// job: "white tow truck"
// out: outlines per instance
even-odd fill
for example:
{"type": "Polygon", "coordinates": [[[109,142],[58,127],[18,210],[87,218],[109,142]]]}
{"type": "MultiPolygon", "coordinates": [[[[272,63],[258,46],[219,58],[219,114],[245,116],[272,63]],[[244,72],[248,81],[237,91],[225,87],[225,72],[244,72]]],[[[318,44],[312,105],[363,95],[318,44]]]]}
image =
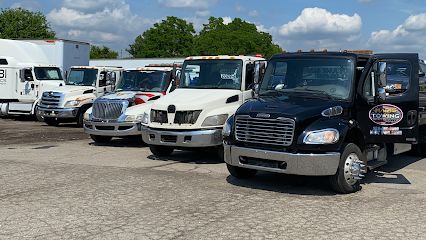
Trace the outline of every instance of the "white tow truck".
{"type": "Polygon", "coordinates": [[[60,68],[49,61],[45,53],[35,44],[26,42],[10,40],[0,39],[0,116],[13,115],[34,115],[36,104],[42,92],[46,90],[57,88],[65,84],[63,80],[60,68]]]}
{"type": "Polygon", "coordinates": [[[119,67],[98,66],[94,67],[86,66],[75,66],[70,69],[65,85],[60,87],[55,90],[43,92],[41,99],[37,107],[37,116],[42,119],[49,125],[55,126],[62,122],[77,122],[78,127],[83,125],[83,118],[85,111],[91,107],[95,99],[107,93],[112,92],[115,87],[116,79],[119,79],[122,73],[123,69],[119,67]]]}
{"type": "Polygon", "coordinates": [[[150,109],[141,117],[143,126],[142,133],[144,142],[148,144],[152,153],[157,156],[168,156],[176,149],[217,148],[221,158],[223,158],[222,135],[222,129],[225,122],[237,109],[241,104],[253,97],[253,89],[256,78],[255,74],[265,68],[266,62],[264,58],[248,56],[199,56],[186,58],[183,65],[176,90],[153,103],[150,109]]]}
{"type": "Polygon", "coordinates": [[[103,96],[95,100],[92,107],[86,111],[84,119],[84,130],[95,142],[102,143],[108,142],[114,137],[124,137],[137,136],[141,141],[141,120],[145,111],[152,102],[164,96],[175,89],[175,85],[173,78],[177,69],[177,65],[169,64],[162,64],[158,65],[149,65],[145,67],[124,70],[122,78],[119,81],[114,92],[103,96]]]}

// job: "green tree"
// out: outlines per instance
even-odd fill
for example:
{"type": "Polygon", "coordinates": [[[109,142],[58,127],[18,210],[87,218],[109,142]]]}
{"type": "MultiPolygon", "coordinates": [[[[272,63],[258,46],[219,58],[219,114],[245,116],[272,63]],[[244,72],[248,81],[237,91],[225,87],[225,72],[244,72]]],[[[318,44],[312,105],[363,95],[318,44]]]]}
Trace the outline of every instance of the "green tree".
{"type": "Polygon", "coordinates": [[[0,38],[9,39],[50,39],[55,38],[55,32],[51,28],[45,16],[40,12],[33,12],[25,9],[19,8],[12,9],[0,9],[0,38]]]}
{"type": "Polygon", "coordinates": [[[118,56],[118,52],[114,51],[111,49],[105,46],[91,46],[90,53],[90,59],[116,59],[118,56]]]}
{"type": "Polygon", "coordinates": [[[159,23],[153,24],[155,25],[136,38],[133,44],[131,44],[127,50],[134,58],[159,57],[185,57],[192,54],[194,36],[195,32],[193,24],[177,17],[169,16],[166,19],[159,23]]]}
{"type": "Polygon", "coordinates": [[[199,35],[196,37],[194,51],[199,55],[216,55],[221,54],[238,55],[242,54],[246,55],[259,53],[269,57],[276,53],[282,52],[281,47],[273,43],[272,36],[268,33],[258,31],[255,25],[242,20],[239,18],[235,18],[230,24],[224,24],[223,19],[219,18],[211,17],[208,24],[205,24],[199,35]]]}

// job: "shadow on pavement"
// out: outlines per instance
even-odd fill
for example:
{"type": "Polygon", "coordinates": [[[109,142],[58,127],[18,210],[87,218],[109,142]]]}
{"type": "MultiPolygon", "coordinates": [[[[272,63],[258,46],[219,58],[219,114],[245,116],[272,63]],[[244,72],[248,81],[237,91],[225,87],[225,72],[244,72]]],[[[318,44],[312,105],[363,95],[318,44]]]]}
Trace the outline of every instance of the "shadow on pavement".
{"type": "Polygon", "coordinates": [[[337,195],[330,189],[327,177],[311,177],[303,176],[289,175],[274,173],[259,172],[254,178],[248,179],[238,179],[230,175],[226,178],[227,182],[233,185],[246,188],[263,190],[281,193],[300,195],[330,196],[337,195]]]}
{"type": "Polygon", "coordinates": [[[140,139],[136,137],[129,137],[127,138],[113,138],[110,142],[106,143],[98,143],[93,141],[89,143],[89,145],[98,146],[108,147],[125,148],[127,147],[136,148],[146,147],[147,145],[143,142],[141,138],[140,139]]]}
{"type": "Polygon", "coordinates": [[[191,151],[175,150],[170,156],[166,157],[159,157],[152,155],[148,156],[148,159],[162,161],[172,161],[184,163],[195,164],[222,164],[224,163],[222,159],[220,159],[215,151],[211,151],[202,149],[200,149],[196,151],[191,151]]]}

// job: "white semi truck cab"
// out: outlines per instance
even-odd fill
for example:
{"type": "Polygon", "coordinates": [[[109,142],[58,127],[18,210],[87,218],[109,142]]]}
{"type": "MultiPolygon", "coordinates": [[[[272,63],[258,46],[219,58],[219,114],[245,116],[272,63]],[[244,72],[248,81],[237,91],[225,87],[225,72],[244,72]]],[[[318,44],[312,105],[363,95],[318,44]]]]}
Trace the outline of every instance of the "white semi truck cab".
{"type": "Polygon", "coordinates": [[[62,122],[77,122],[78,126],[83,126],[83,116],[86,110],[92,106],[94,100],[108,92],[112,92],[115,87],[116,79],[119,79],[122,73],[123,69],[119,67],[96,66],[92,67],[86,66],[75,66],[70,69],[67,77],[66,84],[54,90],[43,92],[42,96],[37,108],[37,116],[44,119],[45,122],[49,125],[57,125],[62,122]]]}
{"type": "Polygon", "coordinates": [[[15,57],[0,56],[0,116],[13,115],[33,115],[36,103],[39,97],[43,91],[57,88],[65,84],[62,77],[60,69],[55,65],[42,64],[18,61],[15,57]]]}
{"type": "Polygon", "coordinates": [[[170,64],[163,64],[159,65],[147,65],[149,66],[133,69],[126,69],[118,83],[114,92],[103,96],[95,100],[92,107],[87,110],[84,119],[84,130],[95,142],[102,143],[108,142],[114,137],[124,137],[137,136],[141,137],[141,119],[146,110],[152,102],[164,96],[175,89],[175,84],[172,77],[177,70],[176,65],[170,64]]]}
{"type": "Polygon", "coordinates": [[[226,119],[233,114],[241,104],[253,97],[253,87],[260,69],[266,67],[266,62],[263,58],[248,56],[199,56],[187,58],[184,62],[180,76],[177,80],[177,89],[171,93],[153,103],[151,107],[142,118],[143,122],[142,134],[144,142],[148,144],[152,153],[158,156],[166,156],[171,154],[174,149],[190,149],[207,147],[217,148],[223,157],[222,138],[221,132],[226,119]]]}

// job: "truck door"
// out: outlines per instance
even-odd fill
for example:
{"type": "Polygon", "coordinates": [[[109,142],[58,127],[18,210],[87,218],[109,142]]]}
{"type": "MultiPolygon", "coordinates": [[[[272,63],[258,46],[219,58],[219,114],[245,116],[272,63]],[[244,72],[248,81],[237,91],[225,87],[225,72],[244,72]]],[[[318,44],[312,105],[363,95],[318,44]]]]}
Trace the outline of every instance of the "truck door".
{"type": "Polygon", "coordinates": [[[254,91],[253,93],[254,88],[260,81],[261,80],[266,68],[267,62],[266,60],[262,60],[260,61],[255,61],[252,63],[247,63],[246,66],[246,70],[245,79],[243,87],[243,101],[250,99],[254,96],[254,91]]]}
{"type": "Polygon", "coordinates": [[[372,56],[363,73],[358,90],[361,99],[356,101],[357,113],[357,119],[366,139],[366,143],[412,143],[418,141],[418,121],[419,99],[419,60],[417,54],[381,54],[372,56]]]}
{"type": "Polygon", "coordinates": [[[34,77],[33,72],[31,68],[20,69],[20,78],[17,84],[17,92],[18,98],[25,102],[32,102],[36,100],[37,96],[37,92],[35,91],[36,85],[37,84],[38,86],[38,82],[34,77]]]}

